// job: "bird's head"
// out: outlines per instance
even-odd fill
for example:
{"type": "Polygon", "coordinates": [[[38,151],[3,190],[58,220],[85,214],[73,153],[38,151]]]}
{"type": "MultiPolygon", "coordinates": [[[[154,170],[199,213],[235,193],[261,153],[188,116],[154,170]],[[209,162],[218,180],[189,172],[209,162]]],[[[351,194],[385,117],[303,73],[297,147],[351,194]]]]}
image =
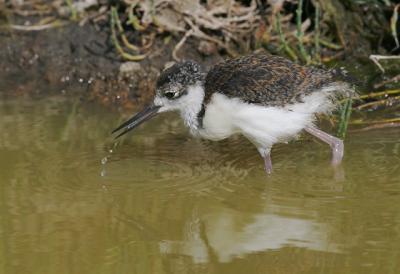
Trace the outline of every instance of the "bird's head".
{"type": "Polygon", "coordinates": [[[146,108],[121,125],[112,132],[114,133],[124,128],[124,129],[116,138],[120,137],[137,126],[153,117],[159,113],[168,111],[179,110],[183,110],[192,104],[198,104],[203,98],[195,94],[197,91],[196,86],[201,86],[204,78],[204,74],[201,69],[200,65],[192,61],[185,61],[183,62],[179,62],[164,70],[159,77],[156,84],[156,93],[153,102],[146,108]]]}
{"type": "Polygon", "coordinates": [[[186,61],[182,62],[179,62],[163,71],[157,81],[156,88],[156,95],[154,99],[154,105],[160,106],[159,112],[163,112],[173,110],[181,110],[185,106],[190,95],[190,87],[201,83],[203,76],[200,65],[192,61],[186,61]]]}

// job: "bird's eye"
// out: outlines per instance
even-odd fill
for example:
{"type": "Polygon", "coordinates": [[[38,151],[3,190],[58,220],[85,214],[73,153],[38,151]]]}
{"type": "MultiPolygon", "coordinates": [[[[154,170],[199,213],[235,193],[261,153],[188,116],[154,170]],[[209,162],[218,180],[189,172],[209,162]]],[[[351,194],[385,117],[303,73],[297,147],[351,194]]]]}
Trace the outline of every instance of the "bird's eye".
{"type": "Polygon", "coordinates": [[[175,93],[173,92],[167,92],[164,94],[166,98],[171,99],[175,96],[175,93]]]}

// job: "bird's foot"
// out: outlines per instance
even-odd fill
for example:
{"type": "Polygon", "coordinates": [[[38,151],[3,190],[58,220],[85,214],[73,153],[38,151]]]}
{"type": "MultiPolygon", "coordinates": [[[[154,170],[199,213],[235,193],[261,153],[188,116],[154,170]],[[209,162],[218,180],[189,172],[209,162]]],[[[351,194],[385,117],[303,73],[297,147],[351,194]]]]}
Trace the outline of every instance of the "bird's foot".
{"type": "Polygon", "coordinates": [[[344,152],[344,146],[343,141],[337,138],[332,136],[332,142],[330,146],[331,146],[332,152],[332,157],[331,164],[334,166],[339,166],[343,158],[344,152]]]}

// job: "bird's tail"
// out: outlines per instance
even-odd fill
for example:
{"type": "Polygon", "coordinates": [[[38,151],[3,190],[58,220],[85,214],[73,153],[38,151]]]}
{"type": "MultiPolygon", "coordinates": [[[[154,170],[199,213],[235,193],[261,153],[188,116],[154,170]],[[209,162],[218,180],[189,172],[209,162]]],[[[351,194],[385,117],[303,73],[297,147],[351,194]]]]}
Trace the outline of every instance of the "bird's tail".
{"type": "Polygon", "coordinates": [[[349,73],[349,72],[342,67],[343,68],[336,68],[329,71],[334,79],[348,83],[348,84],[353,86],[357,86],[361,85],[361,81],[357,78],[350,74],[349,73]]]}
{"type": "Polygon", "coordinates": [[[354,76],[349,74],[344,68],[336,68],[329,71],[331,75],[334,80],[334,91],[331,97],[335,97],[337,99],[353,98],[357,98],[358,94],[355,88],[361,84],[360,80],[355,77],[354,76]]]}

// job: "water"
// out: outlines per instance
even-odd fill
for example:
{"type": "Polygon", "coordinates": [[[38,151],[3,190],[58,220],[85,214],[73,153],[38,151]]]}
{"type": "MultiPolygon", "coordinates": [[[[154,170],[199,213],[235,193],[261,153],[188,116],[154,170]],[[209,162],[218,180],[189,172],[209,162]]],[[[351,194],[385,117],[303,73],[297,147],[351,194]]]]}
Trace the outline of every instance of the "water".
{"type": "Polygon", "coordinates": [[[275,147],[273,153],[274,175],[266,178],[262,162],[253,146],[244,138],[236,137],[217,143],[192,139],[174,114],[155,118],[115,145],[108,134],[121,120],[118,114],[90,105],[53,98],[44,100],[8,100],[0,103],[0,273],[219,273],[400,273],[400,129],[395,128],[361,132],[350,132],[347,139],[342,181],[329,166],[329,150],[327,146],[310,138],[275,147]]]}

